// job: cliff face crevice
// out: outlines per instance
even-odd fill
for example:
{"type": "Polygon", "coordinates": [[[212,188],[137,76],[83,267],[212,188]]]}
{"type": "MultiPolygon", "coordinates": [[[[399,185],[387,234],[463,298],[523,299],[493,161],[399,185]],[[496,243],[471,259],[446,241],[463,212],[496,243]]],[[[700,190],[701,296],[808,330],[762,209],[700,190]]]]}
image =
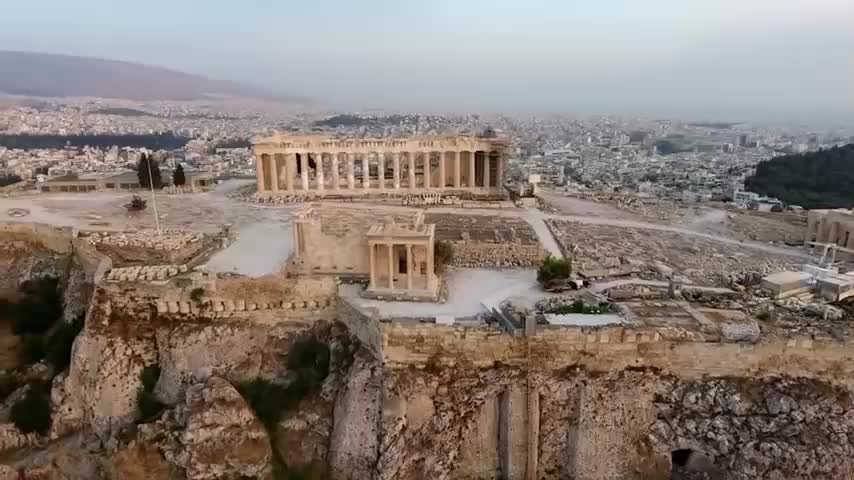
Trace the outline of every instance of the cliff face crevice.
{"type": "Polygon", "coordinates": [[[671,390],[656,397],[657,418],[650,431],[651,443],[663,454],[681,450],[687,459],[674,458],[676,470],[699,469],[729,479],[838,479],[854,477],[854,409],[851,392],[843,387],[811,379],[787,378],[755,380],[725,378],[690,382],[673,381],[671,390]]]}

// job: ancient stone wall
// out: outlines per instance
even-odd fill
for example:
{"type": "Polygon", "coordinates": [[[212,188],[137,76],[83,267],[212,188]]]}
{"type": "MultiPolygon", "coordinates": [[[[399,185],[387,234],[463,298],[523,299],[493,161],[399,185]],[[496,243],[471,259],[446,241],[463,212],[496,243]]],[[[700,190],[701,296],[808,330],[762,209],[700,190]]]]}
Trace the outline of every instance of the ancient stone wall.
{"type": "Polygon", "coordinates": [[[452,264],[461,267],[514,267],[539,265],[545,256],[545,250],[539,245],[501,244],[459,241],[451,242],[453,246],[453,255],[452,264]]]}
{"type": "Polygon", "coordinates": [[[289,320],[334,320],[337,300],[337,283],[334,277],[306,277],[288,278],[280,276],[270,276],[262,278],[222,278],[194,273],[162,281],[104,282],[101,287],[107,292],[107,300],[113,308],[126,308],[132,304],[136,307],[148,305],[163,317],[191,318],[200,317],[211,318],[252,317],[252,321],[258,323],[273,323],[289,320]]]}

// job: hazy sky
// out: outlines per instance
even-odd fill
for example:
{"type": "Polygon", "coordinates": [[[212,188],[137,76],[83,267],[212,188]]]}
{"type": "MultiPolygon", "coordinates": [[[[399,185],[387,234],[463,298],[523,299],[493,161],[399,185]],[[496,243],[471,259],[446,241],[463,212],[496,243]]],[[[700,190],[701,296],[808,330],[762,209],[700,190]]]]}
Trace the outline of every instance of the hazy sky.
{"type": "Polygon", "coordinates": [[[853,113],[854,109],[854,0],[309,0],[305,1],[281,0],[1,0],[15,6],[3,8],[0,47],[121,59],[165,66],[215,77],[249,82],[281,92],[289,92],[344,106],[502,111],[643,112],[657,114],[682,114],[712,118],[853,113]]]}

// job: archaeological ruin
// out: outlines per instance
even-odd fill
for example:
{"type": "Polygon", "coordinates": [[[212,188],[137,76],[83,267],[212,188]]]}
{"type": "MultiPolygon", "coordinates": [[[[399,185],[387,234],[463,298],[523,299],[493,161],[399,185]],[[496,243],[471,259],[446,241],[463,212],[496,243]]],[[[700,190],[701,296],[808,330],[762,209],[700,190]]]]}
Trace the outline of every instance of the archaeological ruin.
{"type": "Polygon", "coordinates": [[[503,139],[468,136],[431,136],[393,139],[343,138],[315,135],[276,134],[272,136],[255,138],[253,144],[256,159],[257,191],[265,195],[296,194],[318,197],[342,195],[399,194],[441,192],[465,192],[478,195],[501,196],[505,167],[505,149],[508,143],[503,139]]]}
{"type": "MultiPolygon", "coordinates": [[[[450,206],[441,202],[415,207],[368,196],[342,203],[324,196],[349,189],[329,150],[281,142],[285,153],[259,161],[262,193],[296,187],[286,168],[297,160],[307,168],[289,170],[320,193],[302,205],[277,208],[284,228],[263,231],[287,253],[262,275],[210,269],[207,260],[239,243],[239,234],[228,228],[201,233],[181,228],[131,231],[79,230],[24,223],[0,223],[0,286],[9,292],[33,277],[56,276],[63,287],[64,316],[84,319],[65,370],[53,371],[43,362],[23,365],[10,375],[20,380],[0,405],[0,478],[179,479],[271,478],[275,471],[341,480],[473,479],[477,480],[854,479],[854,397],[851,392],[853,323],[843,300],[854,291],[850,272],[817,280],[792,270],[807,257],[802,248],[784,256],[769,247],[633,226],[584,223],[494,199],[450,206]],[[43,431],[23,431],[7,413],[34,389],[42,387],[51,416],[43,431]],[[572,254],[572,289],[547,292],[536,278],[546,256],[572,254]]],[[[500,189],[499,164],[477,154],[473,177],[449,169],[461,156],[442,155],[449,165],[399,171],[393,156],[390,171],[384,155],[365,164],[370,192],[389,189],[412,172],[434,186],[478,177],[473,189],[500,189]]],[[[255,239],[240,258],[275,263],[255,239]]]]}

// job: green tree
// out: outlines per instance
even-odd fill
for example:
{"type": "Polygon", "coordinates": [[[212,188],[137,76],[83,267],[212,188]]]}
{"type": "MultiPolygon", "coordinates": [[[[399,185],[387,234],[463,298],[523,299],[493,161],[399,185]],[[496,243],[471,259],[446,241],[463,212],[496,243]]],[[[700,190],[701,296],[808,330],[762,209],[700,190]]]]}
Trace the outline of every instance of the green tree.
{"type": "Polygon", "coordinates": [[[152,155],[143,153],[137,165],[137,174],[140,187],[148,189],[152,188],[152,184],[155,189],[160,189],[162,186],[162,178],[158,162],[152,155]]]}
{"type": "Polygon", "coordinates": [[[572,264],[571,259],[567,258],[549,256],[544,259],[537,273],[537,279],[542,285],[554,280],[570,278],[569,277],[572,271],[572,264]]]}
{"type": "Polygon", "coordinates": [[[185,185],[186,181],[185,175],[183,167],[179,164],[176,168],[173,173],[173,185],[177,187],[177,186],[181,186],[185,185]]]}

